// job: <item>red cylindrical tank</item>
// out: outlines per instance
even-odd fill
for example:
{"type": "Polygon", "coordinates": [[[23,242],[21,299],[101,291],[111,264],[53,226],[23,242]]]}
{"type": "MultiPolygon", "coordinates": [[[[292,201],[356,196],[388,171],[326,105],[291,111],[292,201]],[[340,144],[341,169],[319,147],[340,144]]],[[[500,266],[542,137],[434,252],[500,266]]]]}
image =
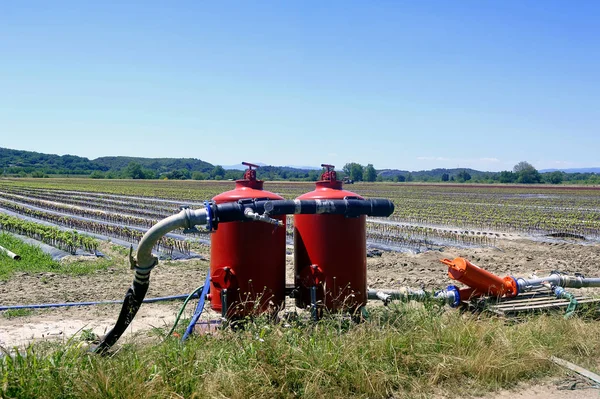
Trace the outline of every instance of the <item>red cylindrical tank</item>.
{"type": "MultiPolygon", "coordinates": [[[[221,293],[222,289],[227,289],[227,317],[235,317],[277,309],[283,306],[285,297],[286,233],[284,216],[277,218],[283,221],[284,226],[278,227],[259,221],[248,221],[224,223],[218,225],[218,229],[211,235],[211,250],[210,265],[211,279],[210,296],[212,310],[222,311],[221,293]]],[[[250,167],[245,173],[243,179],[236,181],[235,189],[215,196],[213,200],[216,204],[247,199],[270,199],[279,200],[283,198],[273,193],[263,190],[263,181],[256,179],[256,171],[251,168],[257,165],[243,163],[250,167]]]]}
{"type": "MultiPolygon", "coordinates": [[[[297,306],[304,307],[310,304],[311,286],[317,285],[317,301],[322,301],[324,308],[331,311],[342,310],[353,311],[365,305],[367,301],[366,255],[366,215],[348,219],[343,215],[317,214],[315,215],[294,215],[295,279],[295,285],[300,289],[296,299],[297,306]]],[[[342,182],[338,180],[333,165],[323,165],[327,170],[316,183],[316,189],[297,198],[300,199],[323,199],[363,198],[352,192],[343,190],[342,182]]]]}

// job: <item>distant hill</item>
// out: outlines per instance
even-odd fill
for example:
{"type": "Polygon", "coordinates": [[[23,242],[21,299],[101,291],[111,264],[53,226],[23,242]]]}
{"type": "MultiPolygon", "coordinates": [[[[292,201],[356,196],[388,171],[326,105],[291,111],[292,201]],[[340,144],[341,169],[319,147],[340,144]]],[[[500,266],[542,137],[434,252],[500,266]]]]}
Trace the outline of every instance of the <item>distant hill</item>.
{"type": "Polygon", "coordinates": [[[52,154],[47,154],[29,151],[16,150],[4,148],[0,148],[0,168],[7,173],[17,173],[22,172],[27,173],[31,173],[35,171],[41,171],[45,173],[72,174],[88,174],[94,171],[106,171],[107,167],[94,163],[87,158],[71,155],[65,155],[61,156],[52,154]]]}
{"type": "MultiPolygon", "coordinates": [[[[11,176],[27,176],[40,177],[48,175],[83,175],[98,178],[134,178],[205,179],[236,179],[242,176],[241,170],[247,169],[242,165],[232,165],[221,168],[196,158],[150,158],[119,156],[101,157],[93,160],[73,155],[59,155],[0,148],[0,174],[11,176]]],[[[430,170],[413,171],[393,169],[382,169],[377,171],[378,180],[407,181],[455,181],[502,182],[502,174],[511,172],[488,172],[465,168],[450,169],[438,168],[430,170]]],[[[308,166],[303,167],[283,166],[275,166],[258,163],[260,167],[257,173],[258,177],[265,180],[303,180],[314,181],[318,179],[321,173],[321,168],[308,166]]],[[[593,173],[600,175],[600,168],[579,168],[575,169],[551,169],[541,170],[540,174],[560,170],[567,173],[558,181],[582,183],[589,180],[593,184],[600,180],[593,173]]],[[[549,177],[543,177],[543,182],[552,182],[549,177]]]]}
{"type": "Polygon", "coordinates": [[[565,169],[546,169],[538,171],[541,173],[545,173],[559,171],[567,173],[593,173],[600,174],[600,168],[567,168],[565,169]]]}
{"type": "Polygon", "coordinates": [[[101,157],[93,160],[92,162],[105,168],[118,171],[124,169],[132,162],[138,163],[143,167],[154,171],[160,174],[176,170],[185,169],[191,172],[207,172],[213,169],[214,165],[198,159],[192,158],[147,158],[137,157],[115,156],[101,157]]]}
{"type": "Polygon", "coordinates": [[[103,157],[92,160],[83,157],[68,155],[63,156],[27,151],[0,148],[0,167],[2,172],[9,174],[29,173],[38,172],[48,174],[73,174],[88,175],[94,171],[103,172],[111,171],[118,172],[122,171],[132,162],[137,163],[146,169],[152,170],[158,174],[184,169],[190,172],[207,172],[215,168],[212,164],[198,159],[190,158],[149,158],[118,156],[103,157]]]}
{"type": "Polygon", "coordinates": [[[389,179],[400,176],[408,177],[409,173],[415,180],[422,180],[423,178],[427,178],[431,180],[440,180],[444,174],[448,174],[450,177],[455,176],[462,172],[467,172],[473,178],[487,178],[494,174],[494,172],[485,172],[467,168],[457,168],[451,169],[437,168],[437,169],[417,171],[412,171],[392,169],[387,169],[379,170],[377,174],[385,179],[389,179]]]}

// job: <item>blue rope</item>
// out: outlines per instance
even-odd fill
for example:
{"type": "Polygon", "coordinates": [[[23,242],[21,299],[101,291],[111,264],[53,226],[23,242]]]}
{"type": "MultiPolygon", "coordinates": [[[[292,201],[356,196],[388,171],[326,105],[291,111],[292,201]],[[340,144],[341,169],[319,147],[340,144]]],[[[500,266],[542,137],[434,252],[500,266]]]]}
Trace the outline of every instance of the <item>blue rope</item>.
{"type": "MultiPolygon", "coordinates": [[[[12,310],[21,309],[29,309],[52,308],[65,307],[88,306],[98,305],[115,304],[122,304],[124,300],[111,300],[109,301],[86,302],[64,303],[56,303],[38,304],[22,305],[4,306],[0,306],[0,311],[12,310]]],[[[189,295],[175,295],[177,296],[172,296],[152,298],[143,299],[143,303],[150,303],[162,301],[175,300],[185,299],[189,295]]]]}
{"type": "Polygon", "coordinates": [[[193,332],[194,328],[198,321],[203,311],[205,302],[206,295],[208,294],[210,285],[210,269],[207,274],[203,289],[200,295],[199,301],[194,314],[181,340],[185,341],[192,332],[193,332]]]}

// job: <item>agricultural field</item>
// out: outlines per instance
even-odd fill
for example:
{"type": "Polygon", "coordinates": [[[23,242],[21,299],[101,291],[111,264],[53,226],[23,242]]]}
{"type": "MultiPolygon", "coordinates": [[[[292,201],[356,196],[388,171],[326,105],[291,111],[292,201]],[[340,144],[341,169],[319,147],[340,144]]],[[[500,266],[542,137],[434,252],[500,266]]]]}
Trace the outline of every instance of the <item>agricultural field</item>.
{"type": "MultiPolygon", "coordinates": [[[[559,186],[505,186],[381,183],[360,183],[344,187],[364,197],[388,198],[395,203],[395,213],[388,218],[367,218],[367,239],[371,254],[368,260],[368,283],[371,288],[421,287],[430,290],[440,289],[451,283],[439,259],[463,256],[497,275],[542,276],[554,270],[600,277],[600,187],[559,186]]],[[[599,373],[600,343],[595,338],[588,340],[574,339],[572,345],[563,346],[560,340],[575,334],[599,336],[597,322],[565,321],[561,317],[533,319],[528,327],[506,327],[496,321],[485,327],[477,320],[466,321],[450,313],[444,316],[445,323],[466,336],[451,336],[431,318],[441,310],[425,308],[410,316],[410,308],[402,307],[392,315],[378,308],[380,336],[363,325],[346,333],[365,344],[366,356],[397,359],[386,347],[400,331],[415,349],[413,362],[408,351],[405,365],[396,364],[397,376],[389,376],[390,370],[337,352],[331,347],[340,326],[327,326],[315,333],[325,341],[317,343],[304,342],[304,332],[259,324],[242,335],[259,335],[272,351],[297,363],[296,368],[320,367],[324,374],[305,381],[290,368],[291,381],[277,379],[275,361],[262,352],[243,351],[239,361],[252,363],[264,373],[255,378],[244,378],[236,364],[213,364],[206,374],[232,398],[236,390],[217,374],[231,375],[238,383],[264,397],[293,397],[292,392],[303,392],[315,397],[353,396],[386,397],[422,397],[463,395],[465,391],[452,382],[451,371],[460,362],[459,372],[473,392],[489,397],[485,392],[511,386],[513,381],[547,377],[568,378],[540,358],[553,351],[599,373]],[[512,374],[493,364],[478,371],[477,364],[460,361],[475,354],[461,352],[460,345],[470,345],[480,352],[477,362],[489,355],[476,341],[480,333],[505,347],[507,356],[518,354],[537,366],[531,370],[515,367],[512,374]],[[344,366],[368,373],[373,385],[355,379],[330,381],[331,391],[319,393],[316,382],[333,378],[329,371],[337,356],[344,366]],[[302,347],[306,357],[278,346],[280,336],[302,347]],[[306,353],[319,350],[331,352],[330,365],[323,365],[306,353]],[[460,346],[447,353],[429,352],[435,347],[454,344],[460,346]],[[536,336],[535,329],[557,336],[536,336]],[[281,388],[292,381],[299,386],[281,388]]],[[[198,208],[217,194],[234,188],[232,181],[154,181],[71,179],[0,179],[0,245],[13,246],[15,236],[38,244],[50,258],[38,252],[34,267],[24,267],[0,255],[0,306],[47,303],[121,300],[132,279],[128,258],[130,245],[135,246],[145,231],[156,222],[179,211],[182,206],[198,208]]],[[[31,340],[66,341],[81,334],[100,335],[113,326],[119,306],[109,305],[5,312],[0,321],[0,347],[24,346],[31,340]]],[[[176,230],[161,240],[155,249],[163,259],[152,275],[148,297],[188,294],[201,285],[208,268],[209,235],[205,233],[186,234],[176,230]]],[[[144,304],[123,342],[136,346],[159,342],[174,321],[180,302],[144,304]]],[[[265,188],[289,200],[314,189],[314,183],[265,182],[265,188]]],[[[172,375],[181,390],[174,389],[166,375],[152,384],[189,396],[194,384],[188,375],[172,375]]],[[[148,348],[137,352],[143,361],[162,355],[148,348]]],[[[140,375],[173,366],[172,359],[140,375]]],[[[103,359],[92,365],[112,375],[103,359]]],[[[288,216],[287,230],[290,245],[294,219],[288,216]]],[[[244,338],[230,337],[221,350],[231,350],[228,346],[244,338]]],[[[288,256],[288,283],[293,280],[292,258],[288,256]]],[[[195,349],[210,338],[202,337],[190,344],[195,349]]],[[[102,397],[102,391],[90,390],[88,397],[102,397]]],[[[194,362],[187,353],[179,360],[194,362]]],[[[134,349],[124,346],[122,350],[130,355],[134,349]]],[[[131,387],[121,386],[124,393],[131,387]]],[[[76,356],[67,350],[65,356],[76,356]]]]}

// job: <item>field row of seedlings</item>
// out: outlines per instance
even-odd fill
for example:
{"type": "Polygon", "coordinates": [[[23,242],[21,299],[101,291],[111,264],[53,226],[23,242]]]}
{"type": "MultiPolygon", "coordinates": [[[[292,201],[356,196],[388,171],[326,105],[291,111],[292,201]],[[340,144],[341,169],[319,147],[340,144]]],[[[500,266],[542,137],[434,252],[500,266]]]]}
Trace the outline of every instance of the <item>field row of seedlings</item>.
{"type": "MultiPolygon", "coordinates": [[[[174,204],[155,199],[135,199],[135,203],[123,206],[128,201],[134,201],[130,198],[111,195],[109,200],[100,194],[89,195],[85,193],[80,193],[74,196],[73,193],[41,189],[5,188],[0,191],[0,195],[13,201],[20,201],[19,205],[46,209],[66,215],[71,215],[116,223],[131,227],[149,227],[161,219],[168,216],[178,209],[174,204]],[[148,216],[149,208],[154,209],[156,219],[139,218],[140,212],[148,216]],[[102,209],[102,211],[95,210],[94,207],[102,209]],[[138,207],[141,203],[146,206],[138,207]]],[[[388,226],[373,222],[368,222],[367,234],[369,242],[385,245],[389,247],[419,251],[438,245],[448,244],[457,245],[493,245],[492,241],[486,238],[470,236],[461,232],[449,232],[445,230],[430,228],[420,228],[416,226],[388,226]]],[[[293,234],[293,219],[290,215],[288,219],[287,234],[291,241],[293,234]]],[[[131,233],[127,231],[129,240],[131,233]]]]}
{"type": "Polygon", "coordinates": [[[233,182],[218,181],[142,180],[102,180],[71,178],[63,179],[7,179],[0,182],[0,186],[7,186],[27,188],[33,187],[43,189],[68,191],[86,193],[113,194],[123,196],[147,197],[183,201],[202,201],[211,198],[224,191],[233,189],[233,182]]]}
{"type": "Polygon", "coordinates": [[[29,206],[43,209],[58,213],[71,215],[79,217],[105,221],[111,223],[149,228],[156,223],[159,219],[151,219],[120,213],[116,210],[109,212],[60,203],[53,201],[33,199],[23,196],[15,196],[10,194],[2,193],[0,195],[6,199],[0,201],[3,207],[10,203],[14,203],[25,206],[29,206]]]}
{"type": "MultiPolygon", "coordinates": [[[[88,232],[103,236],[117,238],[132,243],[138,243],[146,230],[127,226],[103,223],[98,221],[76,218],[66,215],[38,210],[14,203],[0,200],[0,207],[30,218],[40,220],[82,232],[88,232]]],[[[190,254],[190,243],[184,240],[177,240],[170,237],[163,237],[158,242],[154,249],[172,256],[175,250],[185,254],[190,254]]]]}
{"type": "MultiPolygon", "coordinates": [[[[369,224],[370,239],[389,242],[408,242],[412,246],[415,240],[423,239],[423,243],[445,241],[467,245],[493,245],[493,236],[472,234],[473,230],[491,233],[522,233],[534,235],[569,234],[595,239],[600,238],[600,190],[582,190],[561,188],[477,186],[413,185],[386,183],[363,183],[345,187],[365,197],[382,197],[391,199],[395,204],[395,211],[390,219],[405,228],[386,228],[369,224]],[[413,231],[410,224],[434,229],[426,233],[413,231]]],[[[118,223],[148,227],[142,220],[152,223],[178,211],[178,205],[189,204],[199,208],[201,201],[233,188],[233,182],[176,181],[100,181],[72,179],[45,179],[44,181],[12,180],[0,180],[0,190],[11,194],[70,205],[122,216],[123,220],[113,219],[118,223]]],[[[282,182],[266,182],[265,189],[291,199],[314,189],[314,183],[282,182]]],[[[102,218],[101,214],[87,215],[92,218],[102,218]]],[[[76,214],[63,207],[60,212],[76,214]]],[[[294,228],[289,222],[288,234],[294,228]]]]}
{"type": "Polygon", "coordinates": [[[0,196],[18,201],[23,199],[46,201],[94,210],[124,213],[150,219],[161,219],[171,214],[178,209],[176,206],[159,206],[134,203],[129,199],[129,204],[121,201],[116,201],[94,197],[85,197],[80,195],[74,196],[58,192],[44,191],[46,192],[23,190],[12,190],[0,189],[0,196]]]}
{"type": "Polygon", "coordinates": [[[544,235],[556,233],[566,233],[583,236],[589,238],[600,238],[600,212],[534,210],[529,208],[497,207],[486,205],[466,203],[449,203],[426,201],[405,201],[397,205],[392,220],[417,224],[441,226],[464,229],[473,229],[500,232],[516,232],[537,235],[544,235]]]}
{"type": "Polygon", "coordinates": [[[450,244],[454,246],[496,246],[496,235],[491,235],[472,232],[451,230],[413,225],[380,223],[374,222],[367,222],[367,235],[370,240],[390,246],[408,247],[420,251],[424,248],[429,249],[433,247],[450,244]]]}
{"type": "Polygon", "coordinates": [[[51,246],[73,254],[79,249],[95,254],[98,249],[99,241],[92,237],[73,231],[69,231],[61,230],[55,227],[32,222],[0,213],[0,231],[4,231],[28,237],[44,243],[51,246]]]}
{"type": "Polygon", "coordinates": [[[89,192],[77,192],[73,191],[18,187],[4,186],[0,183],[0,191],[23,195],[30,195],[36,198],[45,199],[49,197],[60,198],[61,202],[77,204],[78,203],[94,205],[95,204],[104,204],[117,207],[133,208],[136,207],[143,211],[156,212],[171,212],[180,205],[190,203],[193,201],[180,201],[147,197],[136,197],[113,194],[89,192]]]}

